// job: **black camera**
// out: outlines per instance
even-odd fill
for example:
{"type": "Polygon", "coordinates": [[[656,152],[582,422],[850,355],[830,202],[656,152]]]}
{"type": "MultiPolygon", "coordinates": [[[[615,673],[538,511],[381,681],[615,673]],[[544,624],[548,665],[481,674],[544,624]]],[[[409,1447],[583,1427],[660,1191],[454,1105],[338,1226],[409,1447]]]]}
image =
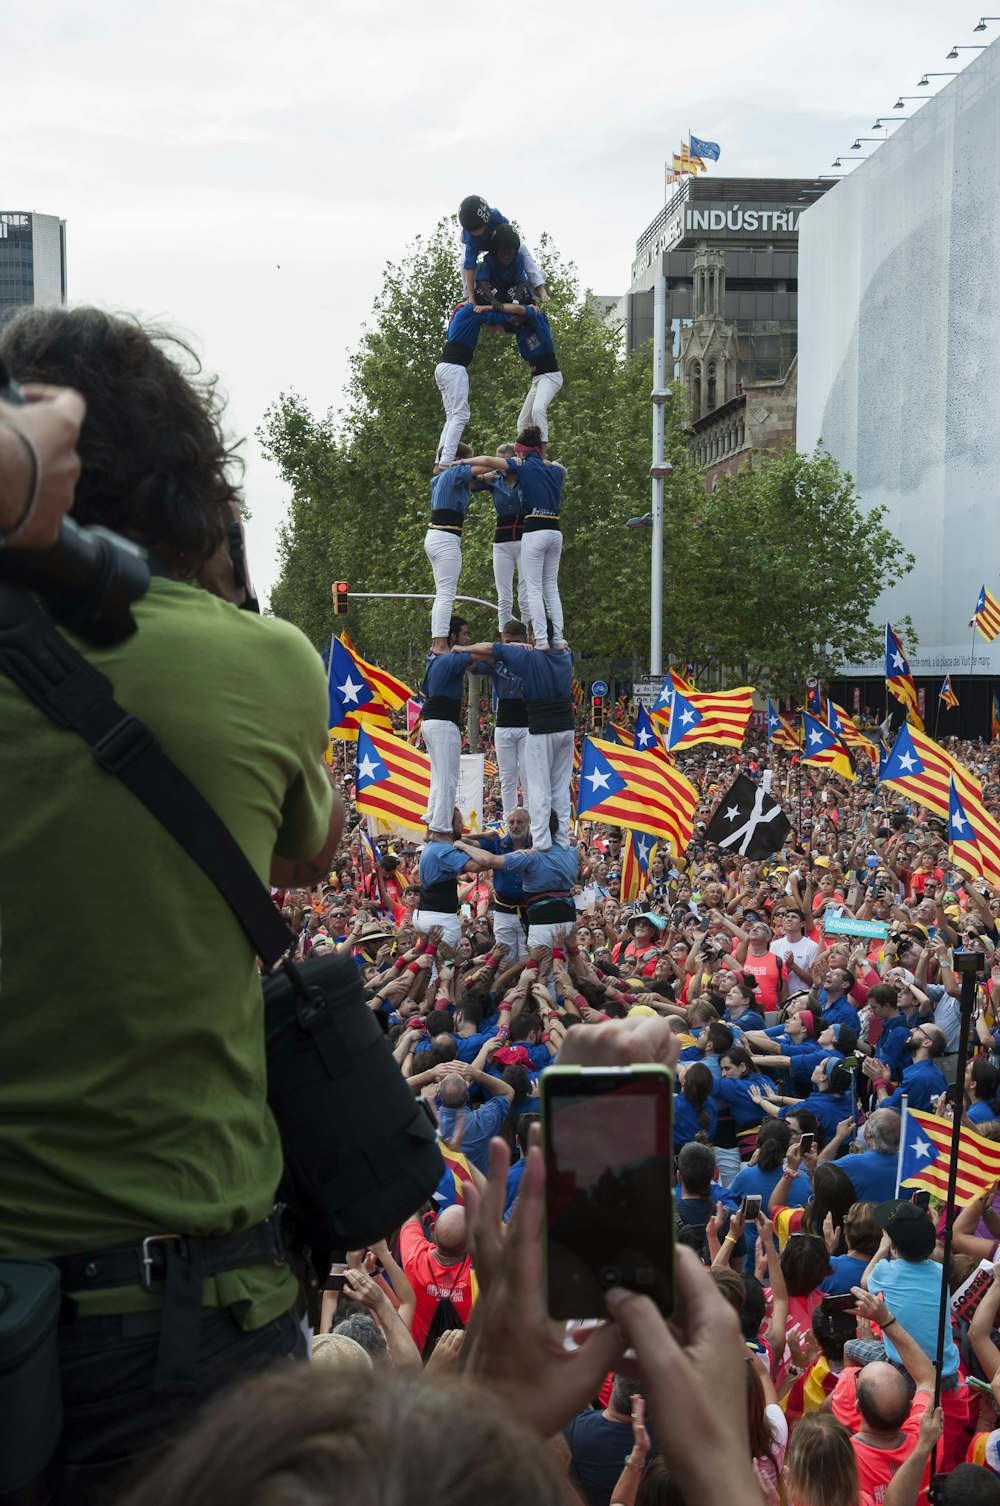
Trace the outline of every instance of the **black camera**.
{"type": "MultiPolygon", "coordinates": [[[[61,520],[57,542],[45,549],[9,549],[0,551],[0,586],[9,585],[40,594],[54,618],[95,645],[110,645],[124,640],[137,630],[130,606],[149,590],[150,572],[144,549],[101,527],[82,528],[70,519],[61,520]]],[[[26,398],[0,361],[0,401],[13,405],[24,405],[26,398]]]]}

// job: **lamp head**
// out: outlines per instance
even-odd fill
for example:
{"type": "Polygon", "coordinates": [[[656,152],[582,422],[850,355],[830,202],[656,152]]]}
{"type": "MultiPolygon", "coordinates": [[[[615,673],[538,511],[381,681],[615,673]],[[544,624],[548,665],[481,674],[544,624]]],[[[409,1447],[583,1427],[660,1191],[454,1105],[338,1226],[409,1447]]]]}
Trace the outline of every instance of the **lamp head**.
{"type": "Polygon", "coordinates": [[[952,50],[946,55],[946,60],[958,59],[958,53],[957,48],[953,46],[952,50]]]}
{"type": "Polygon", "coordinates": [[[925,86],[929,86],[929,77],[925,74],[918,82],[918,86],[922,87],[925,86]]]}

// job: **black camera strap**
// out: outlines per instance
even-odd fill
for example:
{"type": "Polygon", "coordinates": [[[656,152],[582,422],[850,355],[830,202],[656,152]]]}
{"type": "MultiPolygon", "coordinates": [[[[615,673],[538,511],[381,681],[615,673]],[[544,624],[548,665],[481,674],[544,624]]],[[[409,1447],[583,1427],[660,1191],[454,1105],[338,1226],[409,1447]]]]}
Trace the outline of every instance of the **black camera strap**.
{"type": "Polygon", "coordinates": [[[159,746],[149,726],[116,702],[111,681],[78,652],[27,592],[0,586],[0,666],[37,707],[60,727],[80,734],[105,772],[117,776],[199,866],[228,903],[258,955],[269,968],[280,962],[296,940],[242,849],[211,806],[159,746]]]}

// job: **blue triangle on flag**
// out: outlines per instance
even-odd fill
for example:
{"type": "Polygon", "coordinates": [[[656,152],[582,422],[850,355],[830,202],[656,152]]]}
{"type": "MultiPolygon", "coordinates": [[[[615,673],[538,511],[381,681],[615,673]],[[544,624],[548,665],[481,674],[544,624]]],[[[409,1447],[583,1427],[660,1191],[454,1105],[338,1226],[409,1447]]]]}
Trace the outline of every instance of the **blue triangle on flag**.
{"type": "Polygon", "coordinates": [[[355,764],[356,787],[359,791],[386,778],[387,771],[370,737],[362,725],[358,730],[358,737],[355,764]]]}
{"type": "Polygon", "coordinates": [[[667,745],[669,749],[673,748],[686,734],[690,732],[703,720],[702,716],[679,690],[674,690],[671,707],[671,715],[667,745]]]}
{"type": "Polygon", "coordinates": [[[349,653],[340,641],[335,639],[332,644],[329,667],[328,685],[329,689],[329,728],[335,728],[342,723],[350,712],[358,710],[374,699],[374,694],[349,653]]]}
{"type": "Polygon", "coordinates": [[[918,755],[912,739],[908,725],[903,723],[894,743],[885,760],[884,768],[880,772],[880,780],[894,780],[915,776],[924,772],[924,766],[918,755]]]}
{"type": "Polygon", "coordinates": [[[600,803],[610,796],[619,794],[627,788],[626,781],[617,773],[604,755],[598,751],[592,740],[588,738],[584,740],[580,774],[577,809],[579,814],[600,803]]]}
{"type": "Polygon", "coordinates": [[[633,746],[635,750],[645,751],[662,747],[659,737],[653,726],[649,715],[645,707],[640,705],[637,712],[633,741],[633,746]]]}

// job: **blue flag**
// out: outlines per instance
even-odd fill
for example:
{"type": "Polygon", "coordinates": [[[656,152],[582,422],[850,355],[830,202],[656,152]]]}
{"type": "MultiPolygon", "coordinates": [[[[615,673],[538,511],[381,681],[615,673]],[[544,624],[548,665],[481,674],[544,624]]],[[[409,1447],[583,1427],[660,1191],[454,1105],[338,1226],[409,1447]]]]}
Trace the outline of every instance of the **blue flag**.
{"type": "Polygon", "coordinates": [[[633,741],[634,748],[644,751],[662,747],[659,737],[653,726],[646,708],[640,704],[637,710],[633,741]]]}
{"type": "Polygon", "coordinates": [[[717,161],[720,157],[720,146],[716,143],[704,140],[691,134],[689,140],[689,148],[691,156],[717,161]]]}

